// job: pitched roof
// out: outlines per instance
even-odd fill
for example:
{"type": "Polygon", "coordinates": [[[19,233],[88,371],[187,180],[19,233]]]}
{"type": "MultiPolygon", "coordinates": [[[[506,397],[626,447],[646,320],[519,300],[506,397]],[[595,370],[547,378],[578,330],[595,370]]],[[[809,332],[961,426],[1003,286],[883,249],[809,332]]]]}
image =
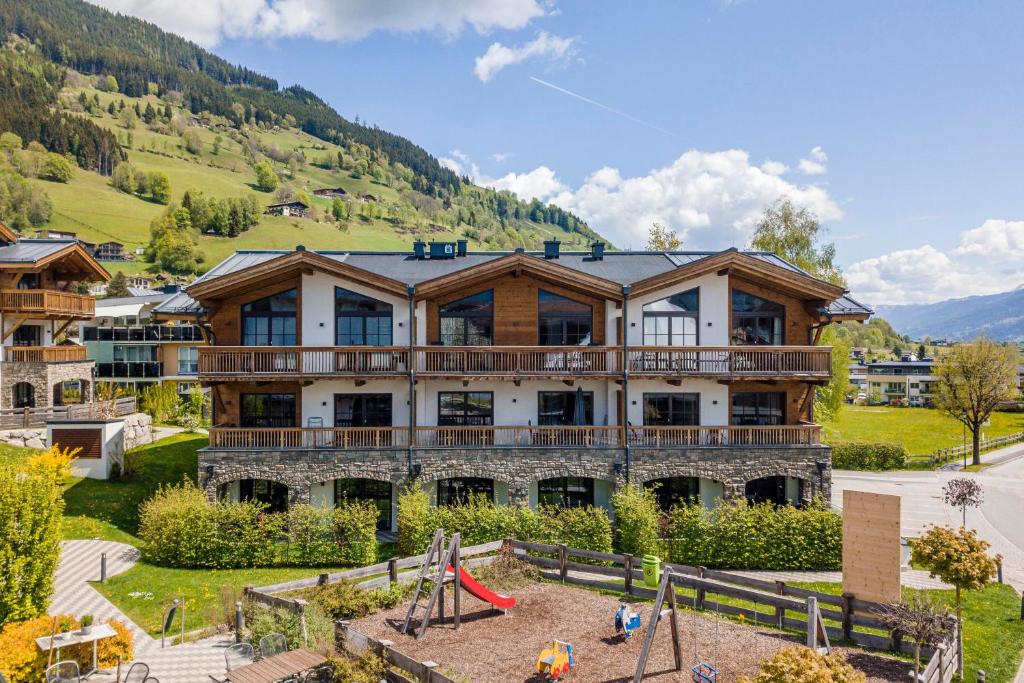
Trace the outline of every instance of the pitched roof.
{"type": "Polygon", "coordinates": [[[0,248],[0,263],[9,263],[28,264],[35,263],[47,257],[57,253],[77,243],[75,239],[22,239],[17,242],[0,248]]]}
{"type": "Polygon", "coordinates": [[[110,275],[85,247],[82,243],[74,239],[19,239],[16,243],[0,246],[0,264],[7,264],[11,269],[26,270],[37,266],[41,267],[55,261],[64,261],[66,265],[77,266],[76,271],[82,274],[86,279],[92,276],[99,280],[106,281],[110,280],[110,275]]]}

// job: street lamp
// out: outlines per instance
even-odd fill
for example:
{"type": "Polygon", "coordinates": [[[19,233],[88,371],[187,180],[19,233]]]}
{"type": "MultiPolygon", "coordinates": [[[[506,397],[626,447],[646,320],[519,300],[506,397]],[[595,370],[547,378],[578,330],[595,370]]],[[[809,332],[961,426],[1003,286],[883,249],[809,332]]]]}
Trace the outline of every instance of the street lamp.
{"type": "Polygon", "coordinates": [[[967,462],[966,439],[966,412],[964,412],[961,417],[962,427],[962,446],[964,462],[963,469],[966,470],[968,466],[967,462]]]}

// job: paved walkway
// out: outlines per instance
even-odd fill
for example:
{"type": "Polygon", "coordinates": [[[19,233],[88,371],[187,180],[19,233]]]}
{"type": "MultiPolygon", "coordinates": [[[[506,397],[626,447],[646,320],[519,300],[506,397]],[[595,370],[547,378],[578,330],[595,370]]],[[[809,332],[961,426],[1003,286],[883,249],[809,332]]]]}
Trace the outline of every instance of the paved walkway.
{"type": "MultiPolygon", "coordinates": [[[[139,558],[138,550],[129,545],[110,541],[78,540],[63,542],[61,558],[55,580],[55,592],[50,609],[51,614],[93,615],[99,623],[111,617],[123,622],[133,633],[136,660],[150,665],[150,674],[164,683],[195,683],[209,680],[208,674],[220,676],[224,673],[224,648],[234,642],[233,636],[224,635],[162,649],[159,640],[153,638],[88,583],[100,579],[100,553],[107,552],[107,577],[118,575],[131,568],[139,558]]],[[[94,680],[101,681],[113,680],[113,675],[97,675],[94,680]]]]}
{"type": "MultiPolygon", "coordinates": [[[[777,580],[784,581],[788,583],[842,583],[842,572],[836,571],[764,571],[734,570],[733,573],[749,577],[772,581],[777,580]]],[[[901,586],[919,589],[952,589],[952,587],[930,576],[927,571],[911,569],[904,567],[901,576],[901,586]]]]}

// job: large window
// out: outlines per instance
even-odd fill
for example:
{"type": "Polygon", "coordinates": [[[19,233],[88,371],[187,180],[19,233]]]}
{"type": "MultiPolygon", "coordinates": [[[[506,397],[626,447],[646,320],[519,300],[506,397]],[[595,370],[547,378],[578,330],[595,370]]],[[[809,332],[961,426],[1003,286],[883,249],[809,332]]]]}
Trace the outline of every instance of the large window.
{"type": "Polygon", "coordinates": [[[240,398],[240,426],[252,428],[287,428],[296,426],[296,398],[294,394],[283,394],[268,393],[264,394],[242,394],[240,398]]]}
{"type": "Polygon", "coordinates": [[[696,393],[644,393],[643,398],[644,404],[643,425],[654,426],[696,426],[700,424],[700,396],[696,393]]]}
{"type": "Polygon", "coordinates": [[[438,425],[443,426],[486,426],[493,425],[493,392],[439,392],[438,425]]]}
{"type": "Polygon", "coordinates": [[[31,383],[25,382],[18,382],[13,385],[13,408],[31,408],[35,407],[35,388],[31,383]]]}
{"type": "Polygon", "coordinates": [[[440,342],[446,346],[489,346],[493,344],[493,290],[488,290],[439,307],[440,333],[440,342]]]}
{"type": "Polygon", "coordinates": [[[538,425],[592,425],[594,413],[594,392],[555,392],[541,391],[538,397],[538,425]]]}
{"type": "Polygon", "coordinates": [[[183,347],[178,347],[178,375],[194,375],[198,373],[198,359],[199,351],[197,347],[183,347]]]}
{"type": "Polygon", "coordinates": [[[593,478],[573,477],[558,477],[538,481],[538,503],[544,505],[551,505],[565,507],[579,507],[592,506],[594,502],[594,482],[593,478]]]}
{"type": "Polygon", "coordinates": [[[360,345],[371,346],[390,346],[392,342],[392,329],[393,305],[339,287],[335,287],[336,344],[342,346],[360,345]]]}
{"type": "Polygon", "coordinates": [[[267,506],[266,511],[273,513],[286,511],[288,506],[288,491],[287,486],[281,483],[262,479],[247,479],[239,481],[239,498],[240,502],[255,501],[267,506]]]}
{"type": "Polygon", "coordinates": [[[392,505],[392,485],[388,482],[362,478],[334,479],[334,487],[335,505],[339,506],[345,501],[369,501],[375,506],[378,512],[377,529],[387,531],[391,529],[392,505]]]}
{"type": "Polygon", "coordinates": [[[644,346],[690,346],[697,345],[699,340],[698,330],[699,310],[699,287],[647,304],[643,306],[644,346]]]}
{"type": "Polygon", "coordinates": [[[687,504],[699,502],[700,498],[700,492],[699,477],[669,477],[645,482],[644,487],[649,489],[654,488],[660,509],[667,512],[673,507],[680,504],[687,504]]]}
{"type": "Polygon", "coordinates": [[[462,505],[468,503],[472,495],[482,495],[492,502],[494,501],[494,484],[493,479],[468,477],[437,480],[437,505],[462,505]]]}
{"type": "Polygon", "coordinates": [[[12,344],[15,346],[21,346],[36,347],[41,346],[42,332],[42,327],[38,325],[22,325],[14,331],[12,338],[12,344]]]}
{"type": "Polygon", "coordinates": [[[242,344],[248,346],[294,346],[296,342],[296,325],[297,291],[293,289],[245,304],[242,308],[242,323],[243,329],[242,344]]]}
{"type": "Polygon", "coordinates": [[[731,419],[731,424],[736,425],[767,426],[785,424],[785,403],[786,393],[777,392],[742,392],[732,394],[731,419]]]}
{"type": "Polygon", "coordinates": [[[593,315],[591,306],[544,290],[539,290],[539,344],[545,346],[588,345],[592,344],[593,315]]]}
{"type": "Polygon", "coordinates": [[[392,425],[392,399],[391,394],[335,394],[335,427],[343,428],[350,427],[386,427],[392,425]]]}
{"type": "Polygon", "coordinates": [[[732,306],[733,326],[732,343],[738,345],[782,345],[784,341],[784,306],[738,290],[732,290],[732,306]]]}

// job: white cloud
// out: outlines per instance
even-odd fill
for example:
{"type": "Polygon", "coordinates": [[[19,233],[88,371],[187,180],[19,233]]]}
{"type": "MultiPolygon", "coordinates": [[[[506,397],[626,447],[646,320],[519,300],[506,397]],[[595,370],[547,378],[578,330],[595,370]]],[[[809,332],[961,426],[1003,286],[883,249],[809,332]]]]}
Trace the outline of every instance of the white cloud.
{"type": "Polygon", "coordinates": [[[760,168],[766,173],[772,175],[781,175],[789,170],[789,167],[784,163],[768,159],[762,163],[760,168]]]}
{"type": "Polygon", "coordinates": [[[803,173],[809,175],[819,175],[827,172],[827,164],[828,156],[821,146],[815,146],[810,151],[807,158],[801,158],[798,163],[798,169],[803,173]]]}
{"type": "Polygon", "coordinates": [[[460,175],[466,175],[468,170],[470,177],[474,177],[478,174],[478,169],[467,154],[458,149],[452,149],[449,157],[440,157],[438,163],[460,175]]]}
{"type": "Polygon", "coordinates": [[[492,159],[498,163],[503,163],[506,161],[512,156],[511,153],[498,152],[491,155],[492,159]]]}
{"type": "Polygon", "coordinates": [[[548,202],[557,195],[569,190],[568,186],[562,183],[556,176],[555,172],[546,166],[540,166],[533,170],[525,173],[510,173],[500,178],[495,179],[479,178],[482,183],[499,190],[510,190],[514,192],[522,199],[529,201],[535,198],[543,202],[548,202]]]}
{"type": "Polygon", "coordinates": [[[545,14],[545,6],[537,0],[475,0],[471,2],[454,2],[450,0],[266,0],[180,0],[172,3],[153,0],[91,0],[96,4],[111,10],[145,19],[206,46],[214,45],[224,38],[255,38],[308,37],[321,40],[344,41],[358,40],[378,31],[405,33],[432,31],[451,37],[468,27],[482,34],[497,29],[521,29],[532,20],[545,14]]]}
{"type": "Polygon", "coordinates": [[[565,59],[575,53],[574,45],[576,38],[564,38],[541,31],[533,41],[517,46],[506,46],[499,42],[492,43],[484,54],[475,59],[474,73],[484,83],[488,82],[499,72],[506,67],[532,59],[543,58],[556,61],[565,59]]]}
{"type": "Polygon", "coordinates": [[[925,303],[966,296],[1004,292],[1024,284],[1024,221],[988,219],[978,227],[961,232],[959,244],[947,253],[929,244],[916,248],[896,251],[855,263],[845,271],[849,285],[856,296],[876,304],[925,303]]]}

